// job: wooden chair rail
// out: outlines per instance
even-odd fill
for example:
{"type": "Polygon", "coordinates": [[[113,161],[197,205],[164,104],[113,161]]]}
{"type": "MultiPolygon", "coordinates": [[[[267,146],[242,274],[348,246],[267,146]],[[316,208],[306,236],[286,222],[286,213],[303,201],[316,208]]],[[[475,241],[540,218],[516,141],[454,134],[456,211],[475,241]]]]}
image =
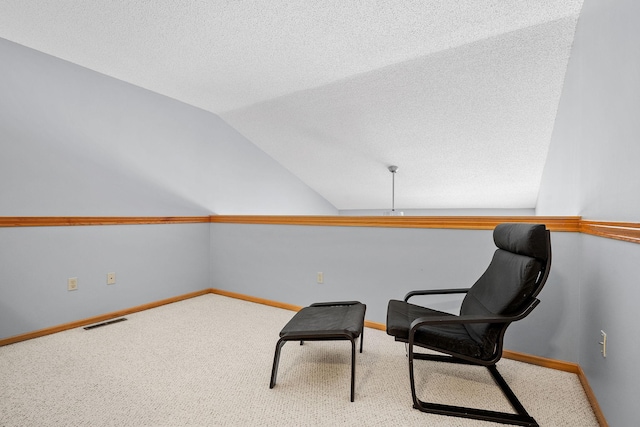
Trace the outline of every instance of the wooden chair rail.
{"type": "Polygon", "coordinates": [[[33,227],[78,226],[127,225],[209,223],[281,225],[321,226],[370,227],[452,229],[488,230],[503,222],[532,222],[543,223],[553,232],[579,232],[596,236],[636,243],[640,243],[640,223],[585,220],[578,216],[414,216],[396,217],[374,216],[302,216],[270,215],[213,215],[209,216],[130,217],[107,217],[31,216],[27,217],[11,216],[0,217],[0,227],[33,227]]]}

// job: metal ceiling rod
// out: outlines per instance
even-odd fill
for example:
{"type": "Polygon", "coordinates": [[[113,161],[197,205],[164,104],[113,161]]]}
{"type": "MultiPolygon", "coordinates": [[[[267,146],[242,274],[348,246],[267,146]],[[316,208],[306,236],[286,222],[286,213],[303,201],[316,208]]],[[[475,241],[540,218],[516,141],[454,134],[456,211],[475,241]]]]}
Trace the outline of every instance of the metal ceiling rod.
{"type": "Polygon", "coordinates": [[[398,166],[393,165],[388,167],[388,169],[392,174],[392,212],[395,212],[395,174],[398,169],[398,166]]]}

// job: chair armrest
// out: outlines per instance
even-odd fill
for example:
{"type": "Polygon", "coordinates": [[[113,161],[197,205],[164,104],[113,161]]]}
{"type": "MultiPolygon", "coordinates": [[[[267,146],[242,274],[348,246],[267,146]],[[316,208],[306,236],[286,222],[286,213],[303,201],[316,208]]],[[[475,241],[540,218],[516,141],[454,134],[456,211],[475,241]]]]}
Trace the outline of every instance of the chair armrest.
{"type": "Polygon", "coordinates": [[[486,323],[505,323],[519,320],[527,316],[540,302],[538,299],[534,299],[526,308],[513,315],[500,315],[496,314],[492,315],[469,315],[453,316],[449,315],[421,317],[416,319],[411,323],[409,337],[412,342],[415,330],[421,326],[427,325],[446,324],[486,323]]]}
{"type": "Polygon", "coordinates": [[[408,302],[409,298],[414,297],[412,296],[427,295],[452,294],[464,293],[468,292],[470,288],[449,288],[447,289],[442,289],[422,290],[418,290],[412,291],[406,294],[404,298],[404,302],[408,302]]]}

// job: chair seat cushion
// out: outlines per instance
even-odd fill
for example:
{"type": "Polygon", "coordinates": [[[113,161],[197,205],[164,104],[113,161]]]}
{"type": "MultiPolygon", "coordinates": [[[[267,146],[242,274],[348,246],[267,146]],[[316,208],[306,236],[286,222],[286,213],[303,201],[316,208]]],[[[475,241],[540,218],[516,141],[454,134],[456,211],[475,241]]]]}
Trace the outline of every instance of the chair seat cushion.
{"type": "MultiPolygon", "coordinates": [[[[491,357],[494,348],[486,348],[472,338],[466,328],[461,324],[444,324],[442,325],[431,325],[420,327],[416,332],[414,343],[419,346],[436,350],[445,349],[474,358],[485,359],[491,357]]],[[[401,341],[408,342],[411,323],[416,319],[420,317],[449,316],[456,316],[451,314],[423,307],[399,300],[389,300],[387,315],[387,333],[401,341]]]]}

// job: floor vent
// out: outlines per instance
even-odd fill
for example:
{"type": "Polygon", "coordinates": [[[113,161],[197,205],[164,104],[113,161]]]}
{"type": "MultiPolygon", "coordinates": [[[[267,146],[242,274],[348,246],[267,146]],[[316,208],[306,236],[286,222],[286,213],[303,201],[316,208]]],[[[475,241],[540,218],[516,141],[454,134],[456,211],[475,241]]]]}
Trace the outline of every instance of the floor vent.
{"type": "Polygon", "coordinates": [[[100,327],[116,323],[117,323],[128,320],[125,318],[119,318],[117,319],[116,319],[108,321],[93,325],[85,327],[84,328],[85,330],[89,330],[100,327]]]}

